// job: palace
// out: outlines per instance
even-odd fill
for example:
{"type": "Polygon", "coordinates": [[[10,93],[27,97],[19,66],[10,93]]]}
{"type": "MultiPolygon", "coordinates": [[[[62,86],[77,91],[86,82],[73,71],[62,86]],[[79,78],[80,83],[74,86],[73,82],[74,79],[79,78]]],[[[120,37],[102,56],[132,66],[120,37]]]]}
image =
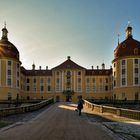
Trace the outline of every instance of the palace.
{"type": "Polygon", "coordinates": [[[22,99],[46,99],[52,97],[57,101],[69,101],[71,100],[75,102],[79,96],[81,96],[86,99],[105,99],[128,100],[140,100],[140,42],[133,39],[132,32],[132,28],[129,24],[126,29],[126,39],[120,43],[118,41],[118,45],[114,52],[114,58],[112,62],[112,67],[106,70],[104,62],[100,69],[97,65],[96,69],[92,67],[91,69],[87,69],[79,65],[72,61],[70,56],[68,56],[66,61],[55,67],[51,69],[45,68],[47,69],[41,69],[41,65],[39,69],[35,69],[35,64],[32,65],[32,69],[30,70],[25,69],[21,64],[19,52],[17,48],[8,40],[8,31],[5,25],[2,31],[2,36],[0,42],[0,99],[16,99],[18,95],[18,97],[22,99]]]}

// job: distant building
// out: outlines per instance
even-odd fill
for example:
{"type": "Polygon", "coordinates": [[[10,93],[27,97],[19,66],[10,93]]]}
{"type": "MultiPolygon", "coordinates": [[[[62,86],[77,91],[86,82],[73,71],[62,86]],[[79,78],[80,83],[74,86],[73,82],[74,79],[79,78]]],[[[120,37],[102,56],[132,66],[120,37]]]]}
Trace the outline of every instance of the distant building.
{"type": "Polygon", "coordinates": [[[106,69],[104,62],[101,67],[97,66],[97,68],[91,67],[91,69],[87,69],[77,64],[71,60],[70,56],[68,56],[67,60],[55,67],[51,69],[45,68],[47,69],[41,69],[41,65],[38,70],[35,67],[34,63],[31,70],[27,70],[23,67],[21,65],[19,54],[19,52],[15,46],[10,42],[8,40],[8,31],[5,26],[2,30],[2,37],[0,41],[0,99],[16,99],[18,95],[18,97],[24,99],[45,99],[53,97],[58,101],[70,101],[68,100],[76,101],[79,95],[87,99],[107,99],[130,100],[140,100],[140,43],[132,38],[132,28],[129,24],[126,30],[126,40],[121,43],[118,43],[118,47],[114,50],[114,59],[112,62],[114,68],[106,69]]]}

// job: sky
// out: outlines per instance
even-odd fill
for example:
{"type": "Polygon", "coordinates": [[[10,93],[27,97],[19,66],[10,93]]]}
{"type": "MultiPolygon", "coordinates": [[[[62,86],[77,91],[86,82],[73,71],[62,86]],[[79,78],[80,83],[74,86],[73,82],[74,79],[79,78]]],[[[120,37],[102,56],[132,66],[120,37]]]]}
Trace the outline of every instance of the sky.
{"type": "Polygon", "coordinates": [[[50,69],[60,64],[66,60],[67,56],[71,56],[71,60],[84,67],[90,69],[92,65],[96,68],[97,64],[101,69],[101,64],[105,62],[106,68],[110,68],[112,61],[114,57],[114,50],[117,46],[118,38],[118,34],[120,34],[119,39],[121,43],[125,38],[125,30],[129,20],[133,29],[133,36],[136,40],[140,40],[140,7],[139,9],[140,1],[138,0],[0,0],[0,29],[2,29],[4,25],[4,21],[6,21],[8,31],[9,31],[8,35],[9,41],[13,43],[16,46],[20,53],[20,58],[22,65],[27,69],[32,69],[32,65],[34,62],[38,70],[40,65],[44,70],[47,65],[50,69]]]}

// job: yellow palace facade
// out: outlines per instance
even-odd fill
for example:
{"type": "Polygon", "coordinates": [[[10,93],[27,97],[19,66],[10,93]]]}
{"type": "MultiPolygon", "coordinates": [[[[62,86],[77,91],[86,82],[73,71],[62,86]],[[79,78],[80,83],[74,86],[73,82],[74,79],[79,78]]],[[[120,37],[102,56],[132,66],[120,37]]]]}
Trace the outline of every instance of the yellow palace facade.
{"type": "Polygon", "coordinates": [[[70,56],[61,64],[51,69],[45,68],[47,69],[41,69],[41,65],[39,69],[36,69],[35,64],[32,65],[32,69],[30,70],[25,69],[21,64],[18,50],[12,43],[8,41],[8,31],[5,26],[2,30],[2,37],[0,41],[0,99],[16,99],[18,95],[18,97],[22,99],[46,99],[52,97],[57,101],[76,101],[79,96],[88,99],[106,99],[129,100],[140,100],[140,42],[133,39],[132,34],[132,27],[129,25],[126,30],[126,40],[121,43],[120,42],[114,52],[114,58],[112,62],[113,66],[109,69],[105,69],[105,64],[102,64],[100,69],[99,67],[95,68],[87,69],[79,65],[72,60],[70,56]]]}

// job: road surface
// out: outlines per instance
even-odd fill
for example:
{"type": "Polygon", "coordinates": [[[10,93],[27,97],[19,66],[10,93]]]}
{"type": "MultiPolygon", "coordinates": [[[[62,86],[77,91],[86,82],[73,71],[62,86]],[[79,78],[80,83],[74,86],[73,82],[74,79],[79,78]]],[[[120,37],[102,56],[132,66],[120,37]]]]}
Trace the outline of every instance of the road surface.
{"type": "Polygon", "coordinates": [[[71,103],[60,102],[53,105],[48,108],[36,117],[31,120],[26,122],[22,124],[16,125],[0,132],[0,140],[116,140],[117,138],[111,133],[99,125],[98,124],[89,122],[85,114],[82,114],[82,116],[78,116],[78,113],[75,111],[76,105],[71,103]]]}

